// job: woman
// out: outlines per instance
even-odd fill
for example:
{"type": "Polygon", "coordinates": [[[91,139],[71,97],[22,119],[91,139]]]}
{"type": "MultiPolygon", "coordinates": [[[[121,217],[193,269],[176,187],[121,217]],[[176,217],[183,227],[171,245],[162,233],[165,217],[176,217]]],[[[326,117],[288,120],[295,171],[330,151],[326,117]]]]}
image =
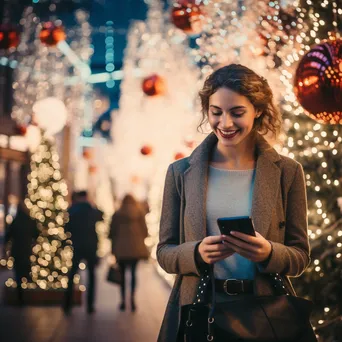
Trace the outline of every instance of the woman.
{"type": "MultiPolygon", "coordinates": [[[[265,141],[263,134],[276,139],[281,128],[281,117],[273,102],[273,94],[266,80],[244,66],[234,64],[218,69],[207,78],[200,93],[203,117],[202,123],[209,121],[212,132],[194,151],[190,157],[178,161],[170,165],[166,177],[160,228],[160,240],[157,250],[158,261],[164,270],[178,275],[168,304],[158,341],[167,342],[177,341],[177,332],[181,329],[179,316],[181,306],[191,304],[195,297],[201,272],[206,265],[214,264],[214,275],[217,280],[237,279],[228,283],[227,292],[239,295],[263,295],[272,294],[272,286],[262,274],[277,273],[286,276],[300,276],[310,262],[307,229],[307,209],[305,185],[302,167],[296,161],[280,155],[265,141]],[[216,222],[218,217],[252,216],[257,237],[236,233],[234,237],[221,235],[216,222]],[[242,283],[246,286],[235,286],[242,283]]],[[[217,300],[230,301],[229,295],[217,284],[217,300]]],[[[288,278],[285,279],[287,287],[293,291],[288,278]]]]}
{"type": "Polygon", "coordinates": [[[122,278],[121,289],[121,303],[119,307],[120,311],[124,311],[126,307],[125,300],[125,271],[128,267],[131,271],[131,312],[136,310],[135,296],[136,286],[136,270],[137,264],[140,259],[146,259],[149,257],[149,253],[145,244],[144,241],[148,234],[144,214],[139,203],[135,199],[132,195],[126,195],[123,200],[121,206],[118,211],[114,213],[111,224],[109,237],[112,241],[112,252],[115,256],[119,264],[122,278]]]}

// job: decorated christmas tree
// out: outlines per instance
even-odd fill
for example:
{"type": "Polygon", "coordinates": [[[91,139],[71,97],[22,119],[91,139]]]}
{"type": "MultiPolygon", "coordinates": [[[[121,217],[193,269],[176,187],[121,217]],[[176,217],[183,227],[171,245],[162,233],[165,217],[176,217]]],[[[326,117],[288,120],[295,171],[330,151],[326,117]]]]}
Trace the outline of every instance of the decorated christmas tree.
{"type": "MultiPolygon", "coordinates": [[[[342,71],[341,66],[342,46],[339,34],[342,30],[341,14],[342,14],[341,2],[324,0],[320,1],[303,0],[299,1],[276,1],[243,2],[209,0],[201,2],[197,2],[204,17],[201,34],[196,40],[197,47],[192,52],[204,75],[223,64],[238,63],[249,65],[249,61],[253,61],[252,68],[268,79],[280,102],[285,124],[285,133],[282,137],[285,146],[282,152],[302,163],[306,174],[309,214],[308,218],[310,242],[312,250],[312,263],[302,277],[293,280],[299,295],[311,297],[315,304],[312,321],[322,341],[342,341],[337,329],[342,313],[342,282],[341,278],[342,216],[337,201],[342,195],[342,125],[342,71]]],[[[180,1],[174,6],[192,8],[195,1],[180,1]]],[[[191,22],[191,10],[179,12],[182,17],[191,22]]]]}
{"type": "Polygon", "coordinates": [[[59,157],[54,145],[54,142],[43,135],[41,142],[36,151],[31,158],[31,171],[28,177],[28,194],[25,203],[30,212],[31,217],[36,220],[40,233],[33,250],[31,258],[32,284],[27,284],[27,288],[34,288],[38,287],[44,290],[67,288],[68,279],[67,274],[72,264],[72,250],[67,235],[64,231],[64,225],[67,221],[67,204],[66,197],[68,193],[67,186],[62,177],[60,170],[59,157]]]}
{"type": "MultiPolygon", "coordinates": [[[[296,1],[281,12],[289,15],[286,19],[289,34],[285,35],[286,53],[282,50],[281,78],[286,87],[285,99],[282,106],[287,136],[284,152],[301,163],[304,168],[307,188],[309,233],[312,259],[311,265],[301,277],[293,280],[298,295],[310,297],[315,303],[312,318],[312,322],[321,341],[340,341],[342,337],[338,332],[342,313],[342,219],[341,210],[338,205],[338,199],[342,194],[342,90],[341,86],[342,74],[341,64],[342,52],[342,42],[339,35],[342,29],[341,17],[342,11],[340,2],[325,1],[296,1]]],[[[286,24],[280,20],[277,27],[284,28],[286,24]]],[[[274,23],[268,27],[275,27],[274,23]]],[[[274,10],[274,1],[271,8],[274,10]]]]}

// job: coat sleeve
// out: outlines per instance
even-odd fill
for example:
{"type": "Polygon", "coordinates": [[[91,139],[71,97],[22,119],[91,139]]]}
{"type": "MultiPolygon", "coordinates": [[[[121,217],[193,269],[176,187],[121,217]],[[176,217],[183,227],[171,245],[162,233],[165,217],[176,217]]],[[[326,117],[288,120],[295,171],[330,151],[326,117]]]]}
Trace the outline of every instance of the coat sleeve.
{"type": "Polygon", "coordinates": [[[263,273],[277,273],[293,277],[300,276],[306,269],[310,262],[310,250],[307,229],[307,203],[304,173],[301,165],[298,164],[294,178],[287,196],[286,223],[285,240],[284,244],[276,242],[271,242],[273,250],[269,261],[266,267],[262,267],[259,263],[258,268],[263,273]]]}
{"type": "Polygon", "coordinates": [[[193,241],[180,244],[180,234],[181,196],[176,184],[173,166],[172,163],[168,169],[165,182],[159,235],[159,243],[157,247],[157,258],[160,265],[167,273],[182,274],[194,274],[199,275],[200,273],[195,260],[195,251],[196,245],[201,241],[193,241]]]}

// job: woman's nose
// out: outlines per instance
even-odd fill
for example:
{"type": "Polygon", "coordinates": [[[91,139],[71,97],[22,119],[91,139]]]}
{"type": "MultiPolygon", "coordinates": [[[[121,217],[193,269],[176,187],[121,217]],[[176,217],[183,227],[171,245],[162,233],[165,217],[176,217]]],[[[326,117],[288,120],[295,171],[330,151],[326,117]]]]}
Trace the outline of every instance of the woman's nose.
{"type": "Polygon", "coordinates": [[[222,117],[222,124],[224,128],[228,128],[232,126],[233,125],[233,121],[231,115],[229,114],[223,114],[222,117]]]}

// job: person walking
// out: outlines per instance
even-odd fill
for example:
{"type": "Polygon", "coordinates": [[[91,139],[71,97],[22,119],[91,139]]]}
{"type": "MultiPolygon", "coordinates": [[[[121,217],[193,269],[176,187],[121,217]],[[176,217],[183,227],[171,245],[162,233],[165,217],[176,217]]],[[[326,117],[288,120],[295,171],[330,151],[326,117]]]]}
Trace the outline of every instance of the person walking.
{"type": "Polygon", "coordinates": [[[70,315],[72,307],[73,287],[73,279],[78,270],[79,264],[83,259],[87,263],[88,277],[87,300],[87,312],[90,314],[95,312],[94,301],[95,303],[96,279],[95,269],[98,261],[97,255],[98,239],[96,231],[96,223],[102,220],[103,212],[91,206],[88,200],[88,196],[86,191],[81,191],[73,194],[73,202],[68,211],[69,215],[69,220],[65,227],[65,231],[71,233],[71,238],[73,249],[73,254],[72,267],[69,273],[68,286],[65,296],[63,307],[65,313],[70,315]]]}
{"type": "MultiPolygon", "coordinates": [[[[157,258],[160,265],[166,272],[177,275],[158,338],[159,342],[183,341],[186,324],[181,312],[183,308],[200,300],[196,295],[205,270],[213,270],[216,302],[227,302],[250,296],[268,295],[274,293],[272,284],[267,275],[273,273],[280,274],[289,292],[295,294],[288,277],[299,277],[309,265],[310,256],[307,227],[307,206],[305,182],[302,166],[293,159],[278,154],[266,139],[271,138],[276,141],[282,125],[280,113],[273,103],[273,94],[267,81],[245,66],[233,64],[214,71],[206,80],[200,94],[203,118],[201,124],[209,122],[212,131],[190,156],[175,162],[169,166],[166,177],[160,225],[160,239],[157,249],[157,258]],[[237,232],[230,236],[221,234],[217,222],[217,218],[250,216],[253,220],[256,237],[237,232]]],[[[241,338],[224,335],[213,341],[245,341],[241,338]]],[[[212,340],[210,333],[201,335],[203,340],[212,340]]],[[[200,328],[208,329],[208,318],[200,328]]],[[[316,340],[310,331],[311,337],[306,342],[316,340]]],[[[250,315],[248,310],[242,314],[250,315]]]]}
{"type": "Polygon", "coordinates": [[[145,213],[139,203],[132,195],[128,194],[123,199],[120,208],[113,215],[110,227],[109,237],[112,242],[112,252],[115,256],[119,265],[122,279],[121,286],[121,302],[119,308],[123,312],[126,308],[126,288],[125,273],[126,269],[129,269],[131,273],[131,294],[130,298],[131,310],[133,313],[136,309],[135,295],[137,284],[136,273],[138,261],[142,259],[148,259],[149,253],[144,241],[148,234],[145,218],[145,213]]]}
{"type": "Polygon", "coordinates": [[[21,285],[24,277],[28,283],[31,279],[30,272],[31,274],[31,264],[30,257],[32,254],[32,248],[35,241],[39,235],[39,231],[35,220],[30,217],[29,212],[23,200],[21,201],[18,206],[16,215],[12,222],[7,228],[5,236],[5,243],[6,249],[10,250],[10,254],[14,259],[14,270],[17,287],[18,301],[19,305],[23,305],[24,301],[23,290],[21,285]],[[11,248],[10,246],[11,241],[11,248]]]}

